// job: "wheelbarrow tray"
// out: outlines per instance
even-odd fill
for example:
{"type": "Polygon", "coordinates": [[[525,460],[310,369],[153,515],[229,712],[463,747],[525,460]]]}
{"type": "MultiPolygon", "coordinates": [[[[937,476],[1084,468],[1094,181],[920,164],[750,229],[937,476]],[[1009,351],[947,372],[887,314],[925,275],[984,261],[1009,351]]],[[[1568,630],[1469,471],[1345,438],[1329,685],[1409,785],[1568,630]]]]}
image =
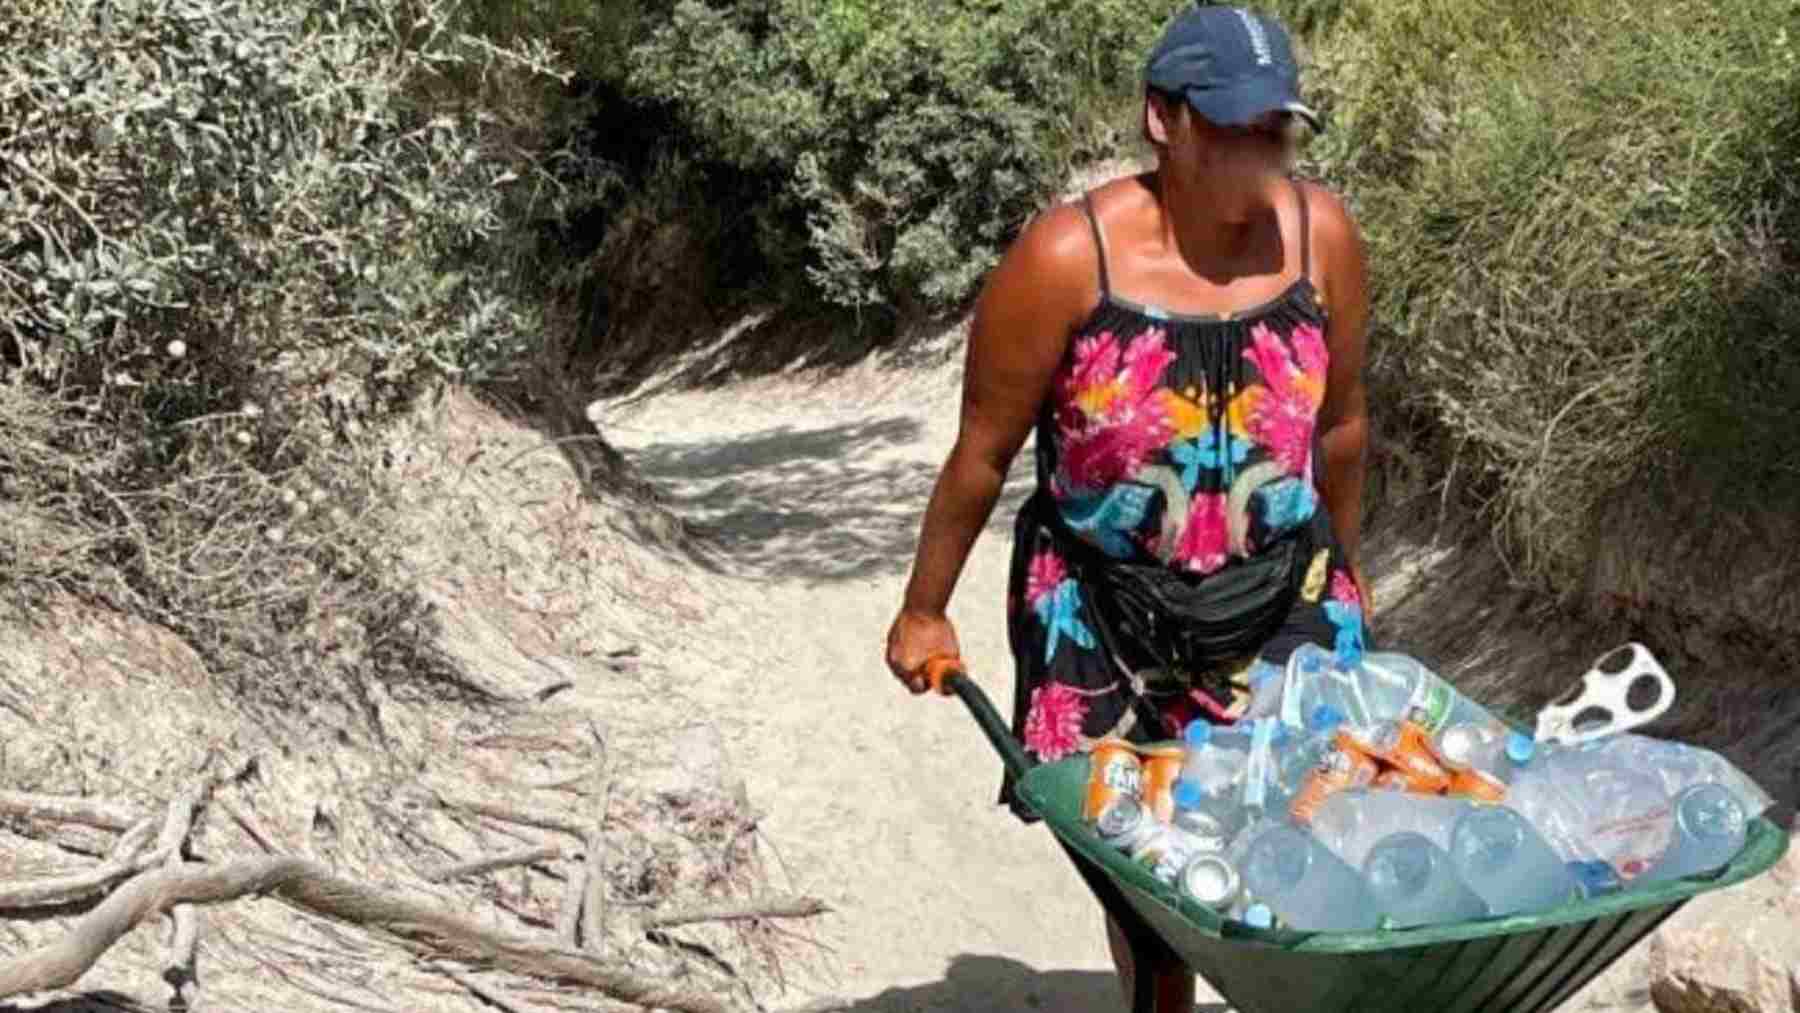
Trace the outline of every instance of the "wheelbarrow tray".
{"type": "Polygon", "coordinates": [[[1746,845],[1730,865],[1715,876],[1658,883],[1531,914],[1394,930],[1337,933],[1255,929],[1217,916],[1154,877],[1148,869],[1102,841],[1080,815],[1090,769],[1087,756],[1034,767],[1018,785],[1019,795],[1063,842],[1100,868],[1154,931],[1240,1013],[1338,1013],[1412,1011],[1440,1013],[1523,1013],[1554,1010],[1694,896],[1741,882],[1773,867],[1787,848],[1787,834],[1773,822],[1759,818],[1750,825],[1746,845]]]}
{"type": "Polygon", "coordinates": [[[1770,869],[1787,850],[1788,833],[1764,817],[1750,823],[1745,846],[1727,867],[1708,876],[1655,883],[1530,914],[1407,928],[1356,932],[1309,932],[1290,929],[1258,929],[1221,917],[1158,880],[1148,869],[1103,841],[1081,815],[1091,764],[1086,754],[1047,764],[1032,764],[983,693],[966,675],[956,674],[940,687],[961,696],[1013,775],[1018,796],[1065,845],[1104,874],[1154,932],[1240,1013],[1539,1013],[1557,1008],[1694,896],[1740,883],[1770,869]]]}

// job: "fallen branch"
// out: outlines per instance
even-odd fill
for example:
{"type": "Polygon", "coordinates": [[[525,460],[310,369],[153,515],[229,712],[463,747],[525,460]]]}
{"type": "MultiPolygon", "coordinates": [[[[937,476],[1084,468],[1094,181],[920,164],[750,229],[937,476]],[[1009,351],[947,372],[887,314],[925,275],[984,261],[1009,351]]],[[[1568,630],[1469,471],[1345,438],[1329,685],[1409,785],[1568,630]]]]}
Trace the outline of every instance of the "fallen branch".
{"type": "MultiPolygon", "coordinates": [[[[195,1004],[195,991],[198,987],[195,964],[199,932],[199,915],[190,904],[176,904],[168,912],[171,928],[162,977],[171,989],[169,1009],[191,1009],[195,1004]]],[[[165,867],[175,871],[183,866],[182,852],[198,812],[206,803],[218,781],[214,775],[206,774],[196,779],[185,791],[170,802],[158,842],[158,851],[166,854],[165,867]]]]}
{"type": "Polygon", "coordinates": [[[0,815],[14,815],[59,822],[83,824],[101,829],[123,832],[131,828],[139,819],[138,814],[124,804],[76,796],[57,796],[11,791],[0,791],[0,815]]]}
{"type": "Polygon", "coordinates": [[[437,798],[443,805],[506,822],[565,833],[580,841],[586,838],[586,828],[572,820],[558,813],[506,805],[479,799],[448,795],[440,793],[437,798]]]}
{"type": "Polygon", "coordinates": [[[0,961],[0,998],[67,987],[85,973],[106,950],[145,919],[179,904],[211,905],[251,896],[270,895],[321,915],[386,932],[412,949],[469,963],[484,964],[529,977],[588,986],[611,997],[641,1006],[697,1013],[736,1013],[736,1005],[721,998],[674,989],[588,955],[547,942],[497,931],[438,907],[338,877],[319,864],[296,858],[243,859],[215,867],[193,864],[150,871],[129,881],[77,921],[71,934],[45,947],[0,961]]]}
{"type": "Polygon", "coordinates": [[[423,878],[428,882],[443,882],[498,870],[556,860],[564,856],[563,848],[548,845],[481,857],[432,869],[425,872],[423,878]]]}
{"type": "Polygon", "coordinates": [[[115,883],[153,866],[162,864],[166,857],[160,850],[140,859],[140,854],[156,825],[151,819],[144,819],[123,836],[114,851],[103,864],[81,872],[38,880],[12,882],[0,881],[0,909],[19,909],[62,904],[83,899],[105,891],[115,883]]]}
{"type": "Polygon", "coordinates": [[[558,911],[556,926],[557,937],[563,945],[572,949],[580,945],[581,908],[586,891],[587,868],[585,862],[574,871],[565,884],[558,911]]]}
{"type": "Polygon", "coordinates": [[[667,927],[704,922],[734,921],[768,918],[794,918],[815,916],[831,910],[823,901],[808,897],[775,897],[750,900],[739,904],[688,907],[649,913],[643,917],[642,924],[646,929],[667,927]]]}
{"type": "Polygon", "coordinates": [[[609,775],[606,742],[590,720],[589,727],[600,749],[600,757],[595,766],[596,792],[599,798],[593,825],[586,835],[584,866],[586,886],[582,902],[581,923],[582,936],[587,949],[597,954],[601,953],[604,941],[605,921],[606,880],[604,866],[604,830],[610,804],[611,780],[609,775]]]}

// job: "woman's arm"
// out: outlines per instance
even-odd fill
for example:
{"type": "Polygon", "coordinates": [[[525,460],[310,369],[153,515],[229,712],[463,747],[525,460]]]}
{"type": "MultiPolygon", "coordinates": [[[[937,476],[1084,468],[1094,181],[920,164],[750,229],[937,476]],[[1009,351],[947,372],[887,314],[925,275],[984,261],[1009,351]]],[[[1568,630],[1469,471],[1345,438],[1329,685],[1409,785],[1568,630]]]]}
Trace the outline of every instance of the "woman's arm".
{"type": "Polygon", "coordinates": [[[912,575],[905,592],[903,612],[925,617],[942,617],[971,548],[994,508],[1013,458],[1031,430],[1072,331],[1097,300],[1097,261],[1086,220],[1075,207],[1063,205],[1051,210],[1030,224],[987,278],[972,321],[966,359],[959,435],[937,480],[923,520],[912,575]]]}
{"type": "Polygon", "coordinates": [[[1340,200],[1322,187],[1309,186],[1311,208],[1315,221],[1314,242],[1321,258],[1323,295],[1329,311],[1326,339],[1330,357],[1325,397],[1318,420],[1324,459],[1318,490],[1363,598],[1365,611],[1373,609],[1359,556],[1368,436],[1367,402],[1364,372],[1367,357],[1366,336],[1369,308],[1365,251],[1358,227],[1340,200]]]}

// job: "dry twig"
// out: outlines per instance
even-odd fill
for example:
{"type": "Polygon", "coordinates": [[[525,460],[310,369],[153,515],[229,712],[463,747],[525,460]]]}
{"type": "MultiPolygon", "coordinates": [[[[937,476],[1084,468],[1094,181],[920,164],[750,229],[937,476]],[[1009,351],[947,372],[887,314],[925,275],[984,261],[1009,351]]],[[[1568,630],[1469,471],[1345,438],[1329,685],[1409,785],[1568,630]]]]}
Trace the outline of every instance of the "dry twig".
{"type": "Polygon", "coordinates": [[[428,870],[422,876],[428,882],[444,882],[461,878],[509,868],[556,860],[564,856],[564,850],[556,846],[547,845],[485,856],[428,870]]]}
{"type": "Polygon", "coordinates": [[[642,923],[645,928],[664,928],[693,923],[749,920],[753,919],[810,917],[828,912],[830,908],[822,901],[812,897],[768,897],[732,904],[704,905],[650,913],[644,916],[642,923]]]}
{"type": "Polygon", "coordinates": [[[690,992],[651,981],[627,969],[551,942],[495,930],[438,907],[336,876],[321,865],[297,858],[258,858],[212,867],[196,865],[157,869],[133,878],[76,922],[73,932],[53,944],[0,961],[0,998],[66,987],[76,981],[119,939],[145,919],[179,904],[207,905],[268,894],[315,913],[386,932],[410,948],[433,955],[492,966],[529,977],[584,985],[627,1003],[693,1013],[735,1013],[737,1004],[715,996],[690,992]]]}

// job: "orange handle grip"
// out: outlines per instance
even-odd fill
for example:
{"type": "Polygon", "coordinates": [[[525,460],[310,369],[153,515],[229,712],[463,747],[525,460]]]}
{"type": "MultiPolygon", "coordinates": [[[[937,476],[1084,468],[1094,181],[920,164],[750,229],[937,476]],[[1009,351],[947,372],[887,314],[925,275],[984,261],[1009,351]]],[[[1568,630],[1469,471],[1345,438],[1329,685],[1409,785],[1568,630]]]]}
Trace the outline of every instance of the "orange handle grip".
{"type": "Polygon", "coordinates": [[[951,695],[952,691],[946,683],[953,676],[967,674],[966,668],[958,657],[947,654],[936,654],[928,658],[924,667],[924,674],[931,688],[941,695],[951,695]]]}

